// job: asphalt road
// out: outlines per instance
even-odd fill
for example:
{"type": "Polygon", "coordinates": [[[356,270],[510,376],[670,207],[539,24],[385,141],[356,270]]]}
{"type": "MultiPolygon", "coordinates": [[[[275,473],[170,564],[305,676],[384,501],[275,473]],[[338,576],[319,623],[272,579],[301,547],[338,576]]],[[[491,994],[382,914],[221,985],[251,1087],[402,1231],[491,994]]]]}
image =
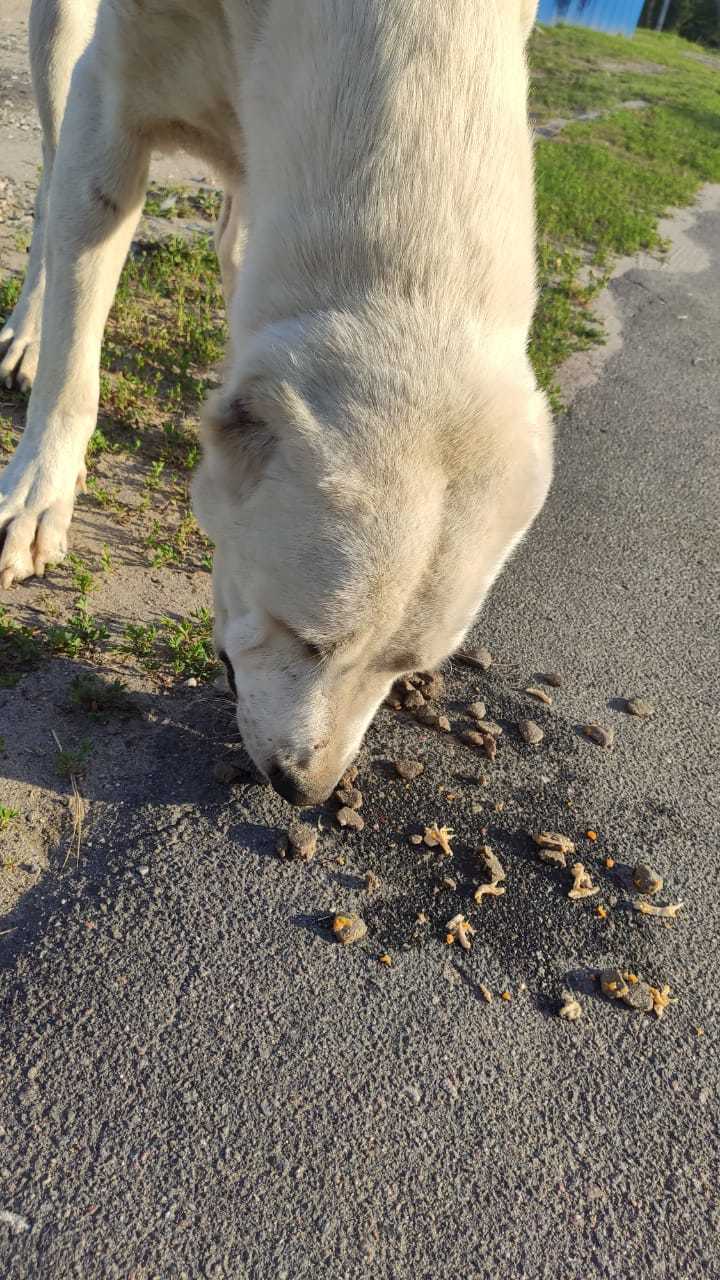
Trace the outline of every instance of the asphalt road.
{"type": "Polygon", "coordinates": [[[720,211],[703,212],[689,234],[702,269],[634,267],[611,285],[625,341],[558,425],[558,469],[552,496],[534,532],[498,584],[476,634],[497,657],[487,677],[451,668],[449,712],[480,693],[506,730],[497,763],[482,770],[472,752],[383,709],[360,759],[366,828],[360,835],[328,831],[311,866],[281,862],[273,849],[290,811],[268,790],[246,784],[229,792],[211,779],[213,727],[225,708],[196,691],[171,700],[145,776],[115,802],[100,803],[78,870],[27,896],[24,927],[1,938],[0,1181],[0,1211],[0,1274],[5,1278],[134,1277],[432,1277],[719,1277],[718,1226],[717,602],[720,211]],[[603,892],[598,900],[568,902],[567,878],[539,863],[526,832],[537,826],[572,833],[603,892]],[[661,1022],[598,997],[592,973],[612,962],[672,988],[678,999],[661,1022]],[[685,903],[676,922],[645,920],[628,910],[623,866],[648,858],[666,877],[664,900],[685,903]],[[477,909],[469,899],[474,847],[487,838],[507,867],[507,894],[477,909]],[[437,816],[458,832],[452,864],[408,843],[408,833],[437,816]],[[323,922],[333,909],[360,909],[370,928],[366,941],[346,950],[331,941],[323,922]],[[565,682],[549,709],[521,692],[535,672],[561,670],[565,682]],[[478,928],[468,955],[443,944],[444,923],[463,909],[478,928]],[[426,760],[426,774],[410,787],[390,780],[386,762],[400,754],[426,760]],[[608,753],[584,741],[577,725],[592,718],[616,728],[616,746],[608,753]],[[540,748],[523,748],[511,727],[521,714],[533,714],[547,732],[540,748]],[[654,700],[658,712],[648,723],[625,716],[616,700],[636,692],[654,700]],[[584,1017],[572,1025],[556,1017],[557,997],[565,985],[578,991],[584,1017]],[[370,868],[383,880],[379,894],[368,896],[359,877],[370,868]],[[480,981],[496,992],[490,1006],[480,997],[480,981]]]}

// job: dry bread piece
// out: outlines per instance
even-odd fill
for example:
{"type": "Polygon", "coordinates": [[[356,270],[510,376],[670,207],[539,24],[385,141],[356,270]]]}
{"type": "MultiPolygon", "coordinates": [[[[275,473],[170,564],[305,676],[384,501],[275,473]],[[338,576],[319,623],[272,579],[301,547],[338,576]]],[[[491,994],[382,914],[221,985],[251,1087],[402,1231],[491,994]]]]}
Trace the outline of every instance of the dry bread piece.
{"type": "Polygon", "coordinates": [[[544,862],[564,869],[566,865],[566,855],[575,852],[575,843],[568,837],[558,832],[541,832],[532,834],[532,839],[539,848],[539,858],[544,862]]]}
{"type": "Polygon", "coordinates": [[[486,706],[485,702],[480,700],[472,703],[467,706],[466,709],[467,714],[472,718],[479,721],[484,719],[486,715],[486,706]]]}
{"type": "Polygon", "coordinates": [[[425,828],[422,839],[424,844],[429,848],[440,847],[445,856],[451,857],[453,853],[450,842],[454,836],[454,832],[445,826],[438,826],[437,823],[425,828]]]}
{"type": "Polygon", "coordinates": [[[374,893],[379,891],[382,886],[382,882],[376,873],[371,870],[368,870],[365,875],[365,890],[369,893],[374,893]]]}
{"type": "Polygon", "coordinates": [[[336,814],[336,820],[341,827],[345,828],[349,827],[359,831],[363,829],[365,824],[364,820],[360,814],[354,809],[344,805],[336,814]]]}
{"type": "Polygon", "coordinates": [[[610,749],[614,742],[615,733],[614,729],[601,726],[593,722],[583,725],[584,735],[604,749],[610,749]]]}
{"type": "Polygon", "coordinates": [[[343,945],[349,945],[364,938],[367,933],[367,927],[361,917],[355,914],[347,915],[338,914],[333,917],[331,928],[337,940],[343,945]]]}
{"type": "Polygon", "coordinates": [[[491,1003],[493,1000],[493,994],[491,990],[483,983],[479,983],[478,986],[479,991],[486,1003],[491,1003]]]}
{"type": "Polygon", "coordinates": [[[558,1012],[559,1016],[564,1019],[570,1021],[578,1020],[582,1016],[583,1010],[579,1002],[571,992],[567,990],[563,990],[561,998],[561,1003],[558,1012]]]}
{"type": "Polygon", "coordinates": [[[424,764],[420,762],[403,759],[394,761],[394,766],[397,773],[400,778],[406,781],[413,781],[423,773],[425,768],[424,764]]]}
{"type": "Polygon", "coordinates": [[[308,823],[298,822],[291,824],[288,830],[284,850],[288,856],[297,858],[303,861],[309,861],[315,854],[318,842],[318,831],[308,823]]]}
{"type": "Polygon", "coordinates": [[[449,921],[446,926],[446,942],[449,944],[458,941],[464,950],[471,950],[471,937],[475,935],[476,931],[472,925],[468,922],[462,914],[458,914],[449,921]]]}
{"type": "Polygon", "coordinates": [[[477,647],[475,648],[464,648],[457,651],[454,656],[459,662],[485,672],[489,670],[493,663],[493,659],[488,649],[483,647],[477,647]]]}
{"type": "Polygon", "coordinates": [[[482,845],[478,851],[478,855],[485,869],[490,875],[492,883],[496,884],[506,879],[506,874],[504,868],[492,849],[490,845],[482,845]]]}
{"type": "Polygon", "coordinates": [[[600,891],[599,886],[594,886],[589,873],[585,869],[584,864],[577,863],[572,866],[570,870],[573,881],[573,888],[568,892],[568,897],[573,900],[577,900],[593,896],[600,891]]]}
{"type": "Polygon", "coordinates": [[[545,705],[551,706],[553,702],[552,696],[550,695],[543,689],[538,686],[529,686],[524,689],[526,693],[534,697],[545,705]]]}
{"type": "Polygon", "coordinates": [[[612,968],[601,971],[600,976],[601,988],[604,994],[613,999],[623,999],[625,995],[629,992],[629,987],[621,971],[615,968],[612,968]]]}
{"type": "Polygon", "coordinates": [[[339,788],[335,791],[335,798],[339,803],[342,806],[357,810],[361,808],[363,803],[363,796],[359,789],[353,787],[339,788]]]}
{"type": "Polygon", "coordinates": [[[506,891],[504,887],[492,882],[492,883],[479,885],[475,890],[473,896],[475,902],[480,905],[484,896],[503,896],[506,891]]]}
{"type": "Polygon", "coordinates": [[[496,738],[501,736],[503,732],[502,727],[495,721],[491,719],[482,719],[477,721],[477,729],[484,734],[489,734],[496,738]]]}
{"type": "Polygon", "coordinates": [[[426,705],[419,708],[415,715],[416,721],[429,727],[437,727],[440,719],[440,713],[434,708],[426,705]]]}
{"type": "Polygon", "coordinates": [[[353,786],[359,774],[359,768],[353,765],[348,768],[339,781],[338,787],[342,789],[348,788],[353,786]]]}
{"type": "Polygon", "coordinates": [[[658,1019],[663,1017],[665,1010],[669,1004],[677,1002],[675,998],[671,998],[671,988],[666,984],[659,988],[651,986],[649,989],[652,996],[653,1004],[653,1011],[658,1019]]]}
{"type": "Polygon", "coordinates": [[[660,891],[663,887],[664,881],[662,876],[650,866],[644,863],[637,863],[633,871],[633,883],[636,889],[641,893],[651,895],[660,891]]]}
{"type": "Polygon", "coordinates": [[[639,899],[634,900],[632,904],[635,910],[644,915],[669,918],[675,918],[682,907],[684,903],[671,904],[660,906],[639,899]]]}
{"type": "Polygon", "coordinates": [[[439,700],[445,695],[445,681],[443,675],[438,671],[434,672],[421,672],[417,673],[412,677],[413,681],[421,690],[426,700],[439,700]]]}
{"type": "Polygon", "coordinates": [[[650,701],[635,696],[625,701],[625,708],[626,712],[639,718],[648,718],[654,715],[655,707],[650,701]]]}
{"type": "Polygon", "coordinates": [[[403,700],[403,705],[406,710],[415,711],[426,705],[426,700],[421,692],[415,688],[411,688],[405,696],[403,700]]]}
{"type": "Polygon", "coordinates": [[[524,742],[529,745],[538,745],[544,738],[544,732],[536,722],[530,719],[522,719],[518,724],[518,730],[524,742]]]}

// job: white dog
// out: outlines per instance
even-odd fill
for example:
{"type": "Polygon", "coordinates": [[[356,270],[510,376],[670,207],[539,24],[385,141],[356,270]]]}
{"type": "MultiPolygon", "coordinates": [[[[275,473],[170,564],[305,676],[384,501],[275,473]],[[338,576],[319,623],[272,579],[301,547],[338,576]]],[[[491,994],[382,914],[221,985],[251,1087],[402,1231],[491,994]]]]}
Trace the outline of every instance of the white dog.
{"type": "Polygon", "coordinates": [[[526,110],[525,44],[536,0],[95,0],[34,0],[31,18],[32,70],[43,126],[45,164],[27,280],[17,308],[0,336],[0,373],[32,388],[25,433],[0,482],[0,581],[5,588],[62,558],[87,443],[95,425],[100,347],[105,320],[143,202],[151,150],[184,147],[215,165],[227,192],[217,236],[232,342],[224,390],[210,405],[193,504],[215,545],[216,642],[237,688],[239,727],[252,757],[281,793],[296,804],[324,799],[351,760],[378,705],[400,673],[435,666],[459,644],[499,570],[541,508],[551,477],[552,434],[547,407],[528,364],[526,344],[535,298],[532,157],[526,110]]]}

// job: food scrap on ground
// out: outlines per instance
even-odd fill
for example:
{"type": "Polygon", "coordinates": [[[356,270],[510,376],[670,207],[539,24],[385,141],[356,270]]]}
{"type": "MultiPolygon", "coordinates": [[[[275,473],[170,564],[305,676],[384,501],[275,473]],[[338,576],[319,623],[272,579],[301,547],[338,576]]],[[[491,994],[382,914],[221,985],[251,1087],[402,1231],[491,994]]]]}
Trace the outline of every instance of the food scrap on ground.
{"type": "Polygon", "coordinates": [[[670,988],[666,985],[655,987],[640,979],[633,973],[624,973],[617,969],[607,969],[600,973],[601,988],[604,994],[612,999],[622,1001],[627,1007],[640,1012],[654,1012],[658,1018],[663,1017],[666,1006],[674,1002],[670,997],[670,988]]]}
{"type": "Polygon", "coordinates": [[[518,722],[518,730],[523,741],[528,745],[538,745],[544,738],[544,732],[540,726],[534,721],[530,719],[524,719],[518,722]]]}
{"type": "Polygon", "coordinates": [[[634,696],[626,700],[624,708],[627,713],[640,718],[648,718],[654,715],[655,709],[654,705],[649,701],[645,699],[634,696]]]}
{"type": "Polygon", "coordinates": [[[363,829],[365,825],[364,820],[357,810],[344,805],[338,811],[335,816],[338,824],[343,828],[349,827],[359,831],[363,829]]]}
{"type": "Polygon", "coordinates": [[[578,1020],[582,1016],[583,1010],[579,1002],[570,990],[563,990],[561,998],[561,1003],[558,1012],[559,1016],[564,1019],[570,1021],[578,1020]]]}
{"type": "Polygon", "coordinates": [[[632,904],[635,910],[644,915],[669,918],[675,918],[682,907],[684,903],[669,904],[664,906],[660,906],[647,902],[642,899],[635,899],[632,904]]]}
{"type": "Polygon", "coordinates": [[[363,939],[367,933],[367,927],[361,917],[355,914],[347,915],[336,914],[333,918],[331,928],[337,940],[343,945],[349,945],[363,939]]]}
{"type": "Polygon", "coordinates": [[[551,706],[553,702],[553,697],[540,687],[531,685],[525,688],[525,693],[529,694],[545,705],[551,706]]]}
{"type": "Polygon", "coordinates": [[[382,886],[382,882],[376,873],[370,870],[365,873],[365,890],[369,893],[374,893],[379,891],[382,886]]]}
{"type": "Polygon", "coordinates": [[[486,705],[484,701],[475,701],[467,706],[466,711],[469,716],[474,719],[480,721],[485,719],[486,715],[486,705]]]}
{"type": "Polygon", "coordinates": [[[355,787],[342,787],[335,790],[335,798],[341,806],[356,810],[359,810],[363,804],[363,796],[360,790],[355,787]]]}
{"type": "Polygon", "coordinates": [[[471,948],[471,937],[475,934],[476,930],[466,919],[463,914],[458,914],[449,921],[446,926],[446,942],[450,945],[456,941],[458,941],[461,947],[468,952],[471,948]]]}
{"type": "Polygon", "coordinates": [[[378,958],[378,962],[382,964],[387,967],[392,967],[392,960],[391,956],[387,953],[382,953],[378,958]]]}
{"type": "Polygon", "coordinates": [[[539,857],[544,862],[564,869],[566,865],[566,855],[570,854],[575,852],[575,844],[569,837],[557,832],[539,832],[532,834],[532,839],[539,848],[539,857]]]}
{"type": "Polygon", "coordinates": [[[634,867],[633,874],[633,883],[636,889],[643,894],[652,895],[658,892],[663,888],[664,882],[663,877],[653,868],[649,865],[644,863],[639,863],[634,867]]]}
{"type": "Polygon", "coordinates": [[[615,734],[614,729],[604,727],[596,723],[592,722],[582,726],[585,736],[604,749],[610,749],[613,745],[615,734]]]}
{"type": "Polygon", "coordinates": [[[573,885],[567,896],[573,900],[578,900],[597,894],[600,890],[600,886],[594,886],[590,875],[582,863],[576,863],[570,869],[570,873],[573,881],[573,885]]]}
{"type": "Polygon", "coordinates": [[[493,658],[487,648],[481,647],[475,648],[464,648],[457,651],[454,656],[456,660],[464,664],[485,672],[489,670],[493,662],[493,658]]]}
{"type": "Polygon", "coordinates": [[[290,825],[286,836],[281,839],[277,850],[281,855],[299,859],[303,861],[310,861],[316,852],[318,840],[318,831],[308,823],[298,822],[290,825]]]}
{"type": "Polygon", "coordinates": [[[653,1010],[657,1018],[662,1018],[668,1005],[677,1002],[676,998],[671,997],[671,988],[666,984],[659,988],[650,986],[650,990],[653,1002],[653,1010]]]}
{"type": "Polygon", "coordinates": [[[399,759],[394,762],[395,771],[401,779],[405,781],[413,781],[423,773],[425,766],[421,762],[404,759],[399,759]]]}
{"type": "Polygon", "coordinates": [[[444,826],[433,825],[425,827],[424,834],[421,841],[429,848],[440,847],[445,855],[449,857],[453,854],[450,841],[454,838],[454,831],[444,826]]]}
{"type": "Polygon", "coordinates": [[[493,1000],[493,994],[491,990],[483,983],[479,983],[478,986],[479,991],[486,1003],[491,1003],[493,1000]]]}

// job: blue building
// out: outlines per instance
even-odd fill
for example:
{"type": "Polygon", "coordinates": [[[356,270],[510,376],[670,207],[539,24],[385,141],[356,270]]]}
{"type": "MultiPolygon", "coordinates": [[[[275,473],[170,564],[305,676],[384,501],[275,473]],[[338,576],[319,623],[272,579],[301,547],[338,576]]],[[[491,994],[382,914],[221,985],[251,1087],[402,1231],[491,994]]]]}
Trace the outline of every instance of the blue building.
{"type": "Polygon", "coordinates": [[[552,25],[560,22],[589,28],[611,34],[633,35],[643,6],[643,0],[540,0],[538,19],[541,23],[552,25]]]}

